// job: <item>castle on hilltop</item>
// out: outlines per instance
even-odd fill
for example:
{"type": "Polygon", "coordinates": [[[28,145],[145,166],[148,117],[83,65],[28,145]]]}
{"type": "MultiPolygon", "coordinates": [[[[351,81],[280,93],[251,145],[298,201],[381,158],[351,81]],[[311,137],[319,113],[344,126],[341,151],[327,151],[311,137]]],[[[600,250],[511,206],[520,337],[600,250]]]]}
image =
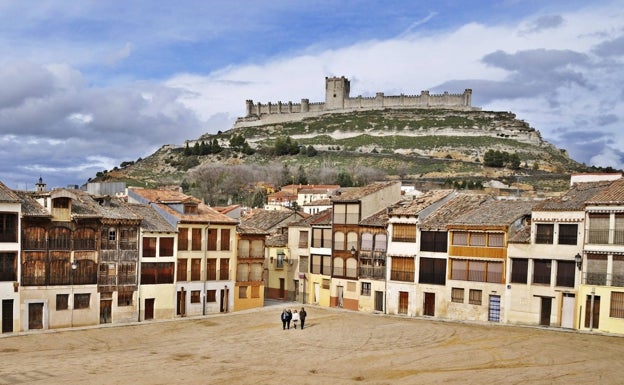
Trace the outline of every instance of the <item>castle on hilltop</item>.
{"type": "Polygon", "coordinates": [[[297,120],[330,112],[343,112],[359,110],[367,110],[393,108],[437,108],[467,110],[481,110],[471,106],[472,89],[467,89],[461,94],[450,94],[446,91],[442,94],[431,94],[427,91],[423,91],[418,95],[407,95],[387,96],[382,92],[377,92],[375,97],[350,97],[350,81],[343,76],[341,77],[325,77],[325,102],[310,103],[308,99],[301,99],[300,103],[289,102],[285,103],[281,102],[263,104],[259,102],[255,103],[251,100],[246,100],[246,116],[238,119],[235,126],[248,126],[297,120]]]}

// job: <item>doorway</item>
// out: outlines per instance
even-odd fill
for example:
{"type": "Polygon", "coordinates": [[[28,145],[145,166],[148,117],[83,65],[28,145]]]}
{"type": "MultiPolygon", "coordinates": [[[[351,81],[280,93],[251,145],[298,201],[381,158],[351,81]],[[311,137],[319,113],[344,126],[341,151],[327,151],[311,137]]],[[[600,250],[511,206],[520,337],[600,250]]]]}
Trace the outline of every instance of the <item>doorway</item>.
{"type": "Polygon", "coordinates": [[[561,315],[561,327],[566,328],[573,329],[574,317],[575,294],[571,293],[563,293],[561,315]]]}
{"type": "Polygon", "coordinates": [[[495,322],[500,322],[500,295],[490,295],[489,298],[489,302],[488,321],[495,322]]]}
{"type": "Polygon", "coordinates": [[[375,302],[374,307],[375,305],[375,311],[382,312],[384,311],[384,292],[382,291],[375,291],[375,302]]]}
{"type": "Polygon", "coordinates": [[[228,300],[229,302],[228,295],[229,297],[228,292],[227,285],[225,288],[220,290],[220,312],[225,313],[229,312],[228,311],[228,300]]]}
{"type": "Polygon", "coordinates": [[[342,286],[337,286],[337,306],[341,308],[343,307],[343,303],[344,287],[342,286]]]}
{"type": "Polygon", "coordinates": [[[585,312],[585,328],[590,328],[597,329],[599,328],[600,308],[600,296],[593,295],[593,312],[592,309],[592,295],[587,295],[586,301],[585,312]]]}
{"type": "Polygon", "coordinates": [[[320,294],[320,284],[317,282],[315,282],[314,285],[314,299],[313,303],[316,304],[320,303],[319,302],[320,294]]]}
{"type": "Polygon", "coordinates": [[[407,314],[408,310],[409,302],[409,293],[404,291],[400,291],[399,293],[398,314],[407,314]]]}
{"type": "Polygon", "coordinates": [[[428,292],[424,292],[424,302],[423,315],[428,316],[435,316],[435,293],[428,292]]]}
{"type": "Polygon", "coordinates": [[[112,310],[112,299],[101,299],[100,304],[100,323],[102,324],[111,323],[112,321],[112,316],[111,318],[112,310]]]}
{"type": "Polygon", "coordinates": [[[186,311],[185,307],[186,301],[186,292],[184,288],[183,287],[180,292],[179,290],[177,293],[177,299],[176,314],[183,317],[186,315],[186,311]]]}
{"type": "Polygon", "coordinates": [[[28,303],[28,330],[43,329],[43,317],[44,303],[28,303]]]}
{"type": "Polygon", "coordinates": [[[8,333],[13,332],[13,302],[12,298],[7,300],[2,300],[2,333],[8,333]]]}
{"type": "Polygon", "coordinates": [[[154,307],[155,299],[153,298],[146,298],[145,301],[145,311],[144,320],[150,320],[154,319],[154,307]]]}
{"type": "Polygon", "coordinates": [[[285,279],[283,278],[279,278],[279,289],[278,298],[281,299],[285,299],[285,279]]]}
{"type": "Polygon", "coordinates": [[[550,322],[552,307],[552,298],[550,297],[541,297],[541,301],[540,320],[539,324],[542,326],[550,326],[550,322]]]}

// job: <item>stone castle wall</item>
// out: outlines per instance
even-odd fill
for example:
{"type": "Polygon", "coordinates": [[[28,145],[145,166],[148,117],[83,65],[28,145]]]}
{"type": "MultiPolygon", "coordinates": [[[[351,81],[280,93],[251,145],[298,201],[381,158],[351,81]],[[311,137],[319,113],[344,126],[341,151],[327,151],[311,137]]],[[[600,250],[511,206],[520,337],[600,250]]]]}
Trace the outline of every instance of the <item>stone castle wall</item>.
{"type": "Polygon", "coordinates": [[[427,91],[423,91],[418,95],[406,95],[386,96],[383,92],[378,92],[375,97],[350,97],[350,81],[344,77],[326,77],[326,91],[325,102],[310,103],[308,99],[301,99],[300,103],[287,102],[267,103],[255,103],[251,100],[246,100],[246,116],[238,119],[235,126],[242,126],[275,123],[297,120],[322,114],[328,112],[347,112],[357,110],[365,110],[395,108],[441,108],[467,110],[480,110],[471,105],[472,90],[466,89],[462,94],[451,94],[447,92],[440,94],[431,94],[427,91]]]}

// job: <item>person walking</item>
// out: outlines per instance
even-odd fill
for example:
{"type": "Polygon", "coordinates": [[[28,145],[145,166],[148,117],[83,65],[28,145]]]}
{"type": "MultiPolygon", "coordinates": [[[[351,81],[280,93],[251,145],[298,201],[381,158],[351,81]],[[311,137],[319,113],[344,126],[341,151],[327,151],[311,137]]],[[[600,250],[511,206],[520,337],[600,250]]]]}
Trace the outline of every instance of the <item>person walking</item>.
{"type": "Polygon", "coordinates": [[[297,310],[294,310],[292,314],[292,318],[294,329],[297,329],[297,322],[299,321],[300,317],[299,312],[298,314],[297,310]]]}
{"type": "Polygon", "coordinates": [[[290,309],[286,309],[287,315],[286,313],[287,329],[290,329],[290,326],[292,318],[292,313],[290,309]]]}
{"type": "Polygon", "coordinates": [[[285,330],[289,322],[288,313],[287,309],[285,308],[284,308],[282,313],[281,314],[281,319],[283,327],[283,330],[285,330]]]}
{"type": "Polygon", "coordinates": [[[307,314],[304,308],[302,307],[299,313],[299,317],[301,325],[301,329],[305,329],[304,328],[305,321],[307,314]]]}

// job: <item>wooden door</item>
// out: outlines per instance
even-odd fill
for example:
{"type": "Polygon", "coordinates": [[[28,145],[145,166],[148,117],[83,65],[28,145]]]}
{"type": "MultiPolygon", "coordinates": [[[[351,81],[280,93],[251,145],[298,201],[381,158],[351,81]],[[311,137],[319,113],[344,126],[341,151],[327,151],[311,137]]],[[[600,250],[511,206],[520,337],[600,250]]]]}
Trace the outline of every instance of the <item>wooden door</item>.
{"type": "Polygon", "coordinates": [[[398,314],[407,314],[408,310],[409,302],[409,293],[404,291],[400,291],[399,294],[398,314]]]}
{"type": "Polygon", "coordinates": [[[552,298],[548,297],[541,297],[540,323],[538,323],[542,326],[550,326],[550,322],[552,307],[552,298]]]}
{"type": "Polygon", "coordinates": [[[12,298],[7,300],[2,300],[2,333],[8,333],[13,332],[13,302],[12,298]]]}
{"type": "Polygon", "coordinates": [[[153,298],[146,298],[145,301],[145,312],[144,319],[147,320],[152,320],[154,317],[154,305],[155,299],[153,298]]]}
{"type": "Polygon", "coordinates": [[[100,323],[102,324],[111,323],[112,321],[112,299],[101,299],[100,302],[100,323]]]}
{"type": "Polygon", "coordinates": [[[44,303],[29,303],[28,306],[28,330],[37,329],[43,329],[43,313],[44,303]]]}
{"type": "Polygon", "coordinates": [[[424,310],[423,314],[426,316],[435,316],[435,293],[424,292],[424,310]]]}
{"type": "Polygon", "coordinates": [[[184,316],[186,315],[185,309],[186,299],[186,291],[183,289],[177,292],[177,307],[176,305],[177,311],[177,315],[184,316]]]}
{"type": "Polygon", "coordinates": [[[280,299],[284,299],[285,297],[285,279],[283,278],[279,278],[279,289],[278,298],[280,299]]]}
{"type": "Polygon", "coordinates": [[[342,308],[344,299],[343,297],[344,295],[344,287],[342,286],[337,286],[337,306],[342,308]]]}
{"type": "Polygon", "coordinates": [[[585,314],[585,328],[590,328],[597,329],[599,328],[600,308],[600,296],[593,296],[593,312],[592,309],[592,304],[591,302],[592,296],[588,295],[586,299],[585,314]]]}

